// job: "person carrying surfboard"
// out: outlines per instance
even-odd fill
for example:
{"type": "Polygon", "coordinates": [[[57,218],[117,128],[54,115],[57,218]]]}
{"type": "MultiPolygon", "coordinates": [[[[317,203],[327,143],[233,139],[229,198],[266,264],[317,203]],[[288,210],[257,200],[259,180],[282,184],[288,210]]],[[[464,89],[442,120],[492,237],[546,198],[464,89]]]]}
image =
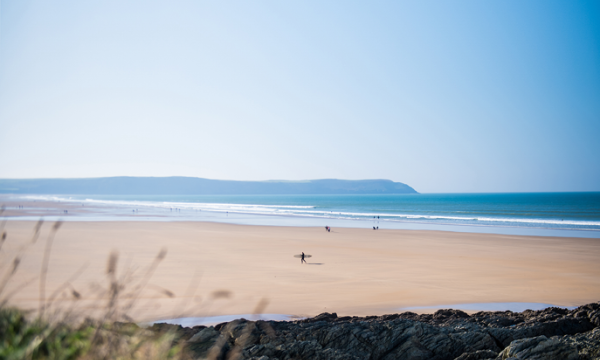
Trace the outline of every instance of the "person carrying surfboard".
{"type": "Polygon", "coordinates": [[[300,258],[301,260],[301,264],[303,263],[307,263],[306,258],[309,258],[313,255],[305,254],[304,252],[300,253],[302,254],[294,255],[295,258],[300,258]]]}

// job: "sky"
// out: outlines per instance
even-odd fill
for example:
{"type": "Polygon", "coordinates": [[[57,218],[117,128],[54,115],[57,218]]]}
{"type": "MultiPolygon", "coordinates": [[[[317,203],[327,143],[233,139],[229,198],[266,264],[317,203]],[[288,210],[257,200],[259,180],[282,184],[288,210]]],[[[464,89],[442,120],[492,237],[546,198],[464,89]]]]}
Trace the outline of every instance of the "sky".
{"type": "Polygon", "coordinates": [[[457,192],[600,191],[600,1],[507,0],[487,1],[178,1],[56,1],[1,0],[0,5],[0,178],[72,178],[114,176],[189,176],[231,180],[388,179],[405,183],[423,193],[457,192]]]}

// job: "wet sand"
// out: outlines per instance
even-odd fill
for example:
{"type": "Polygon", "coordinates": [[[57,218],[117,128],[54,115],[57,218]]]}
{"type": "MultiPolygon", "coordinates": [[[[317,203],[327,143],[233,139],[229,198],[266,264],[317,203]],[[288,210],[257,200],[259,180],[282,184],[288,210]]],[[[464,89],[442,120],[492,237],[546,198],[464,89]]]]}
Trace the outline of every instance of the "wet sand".
{"type": "MultiPolygon", "coordinates": [[[[156,269],[130,315],[139,321],[188,316],[209,316],[251,313],[262,299],[266,299],[265,313],[310,316],[325,312],[336,312],[340,315],[375,315],[398,312],[404,307],[493,302],[530,302],[572,306],[600,300],[600,241],[596,239],[518,236],[431,231],[378,230],[335,228],[329,233],[324,228],[248,226],[202,222],[64,222],[57,232],[50,252],[46,291],[49,295],[62,286],[65,297],[54,302],[89,313],[105,304],[105,299],[96,300],[108,282],[106,274],[107,259],[111,251],[119,252],[117,274],[123,280],[129,272],[133,281],[126,284],[125,288],[140,280],[162,248],[167,248],[167,255],[156,269]],[[302,252],[313,255],[304,266],[293,256],[302,252]],[[72,300],[72,289],[81,294],[82,300],[72,300]],[[175,296],[169,299],[165,288],[175,296]]],[[[10,269],[14,255],[23,254],[18,269],[0,296],[4,296],[31,280],[29,285],[17,290],[9,302],[24,308],[37,308],[39,303],[39,280],[44,248],[53,223],[45,223],[36,244],[31,243],[35,222],[9,220],[4,226],[8,236],[0,253],[2,274],[10,269]]]]}

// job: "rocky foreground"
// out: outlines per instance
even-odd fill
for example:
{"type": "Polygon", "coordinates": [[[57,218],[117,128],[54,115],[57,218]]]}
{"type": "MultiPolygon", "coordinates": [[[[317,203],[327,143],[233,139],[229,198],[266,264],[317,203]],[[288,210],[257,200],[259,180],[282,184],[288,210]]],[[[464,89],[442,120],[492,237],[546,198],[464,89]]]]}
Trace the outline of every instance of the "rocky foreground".
{"type": "Polygon", "coordinates": [[[265,360],[280,359],[433,359],[437,360],[532,359],[600,359],[600,302],[585,305],[573,310],[558,308],[549,308],[539,311],[526,310],[520,313],[506,312],[479,312],[471,315],[459,310],[440,310],[433,314],[418,315],[410,312],[391,315],[360,317],[339,317],[335,314],[324,313],[312,318],[295,321],[255,321],[237,320],[209,327],[199,326],[188,328],[166,324],[155,324],[150,330],[157,332],[176,331],[176,342],[189,350],[193,357],[201,359],[246,359],[265,360]]]}

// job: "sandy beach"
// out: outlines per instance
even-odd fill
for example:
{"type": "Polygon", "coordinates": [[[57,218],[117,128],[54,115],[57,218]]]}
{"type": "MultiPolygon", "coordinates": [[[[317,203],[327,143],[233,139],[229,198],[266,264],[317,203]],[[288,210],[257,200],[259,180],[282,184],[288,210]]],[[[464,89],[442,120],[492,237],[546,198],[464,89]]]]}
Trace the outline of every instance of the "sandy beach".
{"type": "MultiPolygon", "coordinates": [[[[262,298],[269,302],[263,313],[311,316],[327,311],[345,315],[374,315],[399,312],[406,307],[493,302],[533,302],[569,306],[579,305],[600,300],[600,242],[596,239],[516,236],[429,231],[377,230],[335,228],[329,233],[324,228],[249,226],[201,222],[64,222],[56,234],[51,248],[46,290],[47,295],[62,287],[67,297],[56,302],[87,309],[104,305],[104,300],[97,300],[100,288],[107,285],[106,267],[109,254],[115,250],[119,255],[117,274],[123,279],[130,273],[132,279],[140,279],[162,248],[167,249],[167,255],[154,272],[131,314],[139,321],[186,316],[209,316],[251,313],[262,298]],[[294,255],[302,252],[313,255],[304,266],[294,255]],[[69,295],[74,288],[83,297],[75,302],[69,295]],[[165,295],[165,289],[173,294],[172,299],[165,295]]],[[[21,263],[2,294],[13,292],[10,303],[25,308],[37,308],[39,299],[39,278],[44,249],[53,224],[46,221],[35,244],[31,244],[35,222],[10,220],[4,226],[7,237],[0,253],[3,273],[8,271],[14,256],[21,256],[21,263]]]]}

